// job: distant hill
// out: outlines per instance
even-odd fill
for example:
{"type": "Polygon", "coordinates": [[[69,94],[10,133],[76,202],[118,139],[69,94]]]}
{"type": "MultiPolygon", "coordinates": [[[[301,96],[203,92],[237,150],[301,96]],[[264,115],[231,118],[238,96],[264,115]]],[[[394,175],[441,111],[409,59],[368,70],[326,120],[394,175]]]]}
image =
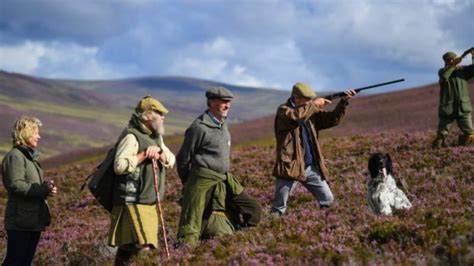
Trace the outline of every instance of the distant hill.
{"type": "Polygon", "coordinates": [[[197,115],[206,109],[205,90],[213,86],[224,86],[230,89],[235,95],[230,123],[249,120],[268,115],[274,111],[276,105],[284,100],[289,92],[269,89],[242,87],[218,82],[182,77],[149,77],[98,81],[56,80],[0,71],[0,146],[0,159],[10,148],[10,129],[14,120],[22,114],[37,116],[45,124],[40,133],[42,134],[41,147],[44,158],[68,152],[93,148],[101,147],[114,141],[122,128],[126,125],[131,113],[139,99],[146,95],[151,95],[161,100],[170,111],[166,118],[166,126],[167,134],[181,133],[197,115]]]}
{"type": "Polygon", "coordinates": [[[9,97],[13,99],[22,100],[33,100],[52,103],[63,104],[69,104],[89,106],[100,105],[111,105],[113,102],[104,95],[93,91],[84,91],[72,86],[58,82],[54,80],[39,78],[21,74],[4,72],[0,70],[0,95],[9,97]]]}
{"type": "MultiPolygon", "coordinates": [[[[41,149],[44,158],[66,153],[73,157],[79,154],[89,154],[97,152],[87,150],[94,148],[98,151],[104,151],[104,145],[110,145],[127,122],[136,102],[145,95],[152,95],[163,101],[170,111],[166,119],[167,136],[177,134],[178,138],[173,138],[173,148],[178,150],[182,133],[192,120],[206,108],[204,94],[205,90],[212,86],[224,86],[232,90],[236,97],[230,115],[233,144],[247,143],[260,139],[273,138],[273,124],[275,109],[290,96],[288,91],[242,87],[211,81],[182,77],[149,77],[104,81],[53,80],[0,71],[0,119],[4,123],[0,123],[0,158],[10,147],[9,138],[11,123],[21,114],[37,115],[43,122],[41,149]]],[[[339,136],[394,131],[411,132],[437,128],[437,112],[439,88],[437,84],[432,84],[415,88],[374,95],[361,94],[352,99],[346,117],[338,127],[320,132],[323,136],[334,135],[339,136]]],[[[474,83],[471,82],[470,92],[474,97],[474,83]]],[[[325,109],[331,110],[335,107],[331,105],[325,109]]]]}
{"type": "Polygon", "coordinates": [[[178,114],[187,116],[191,114],[192,117],[206,109],[206,103],[204,95],[206,90],[211,87],[222,86],[227,88],[232,91],[235,96],[233,103],[232,114],[230,118],[232,122],[249,120],[270,114],[278,103],[282,102],[289,95],[288,91],[275,90],[270,88],[262,88],[244,87],[213,81],[184,77],[144,77],[140,78],[135,78],[105,81],[80,81],[62,80],[61,83],[67,86],[72,86],[89,91],[93,91],[114,97],[116,103],[122,106],[130,106],[131,102],[129,97],[138,98],[148,94],[154,95],[164,102],[169,109],[178,114]]]}

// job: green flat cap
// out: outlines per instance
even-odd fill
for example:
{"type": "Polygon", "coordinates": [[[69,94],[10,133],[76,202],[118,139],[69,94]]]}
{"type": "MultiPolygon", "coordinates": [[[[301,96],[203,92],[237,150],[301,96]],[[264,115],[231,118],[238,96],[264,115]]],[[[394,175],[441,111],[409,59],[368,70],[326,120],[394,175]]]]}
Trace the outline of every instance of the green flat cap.
{"type": "Polygon", "coordinates": [[[232,93],[227,89],[223,87],[215,87],[208,89],[206,92],[206,98],[209,99],[215,99],[232,100],[234,97],[232,93]]]}
{"type": "Polygon", "coordinates": [[[449,51],[442,55],[443,60],[448,61],[446,60],[451,60],[457,58],[457,57],[456,53],[452,52],[453,51],[449,51]]]}
{"type": "Polygon", "coordinates": [[[164,106],[164,105],[157,100],[153,98],[154,97],[147,95],[149,96],[146,96],[141,100],[140,101],[135,109],[136,113],[142,113],[146,111],[157,111],[163,114],[163,115],[168,113],[168,111],[164,106]]]}
{"type": "Polygon", "coordinates": [[[299,82],[298,82],[294,84],[291,95],[295,97],[300,97],[309,99],[313,99],[316,98],[316,94],[312,88],[307,84],[299,82]]]}

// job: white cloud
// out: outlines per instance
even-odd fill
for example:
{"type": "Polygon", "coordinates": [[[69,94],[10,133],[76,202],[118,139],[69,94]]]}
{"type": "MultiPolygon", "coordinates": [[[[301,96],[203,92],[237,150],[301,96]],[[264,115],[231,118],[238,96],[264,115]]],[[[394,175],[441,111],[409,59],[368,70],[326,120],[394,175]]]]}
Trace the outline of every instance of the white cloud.
{"type": "Polygon", "coordinates": [[[114,71],[105,63],[101,62],[97,59],[98,53],[98,47],[92,47],[82,46],[72,43],[64,43],[54,42],[50,43],[27,41],[21,45],[0,46],[0,68],[15,72],[37,75],[54,78],[61,78],[98,79],[119,77],[120,75],[114,71]]]}
{"type": "MultiPolygon", "coordinates": [[[[467,1],[415,1],[382,2],[367,0],[361,0],[356,2],[342,1],[337,1],[326,3],[325,10],[330,11],[315,19],[327,29],[323,31],[331,39],[329,43],[333,45],[335,49],[352,52],[357,51],[365,53],[366,59],[380,59],[388,61],[392,61],[412,67],[426,68],[427,66],[440,64],[440,55],[447,50],[461,50],[460,41],[450,37],[450,33],[461,29],[446,28],[443,24],[446,18],[467,7],[467,1]]],[[[327,50],[332,48],[326,46],[327,50]]]]}
{"type": "Polygon", "coordinates": [[[0,46],[0,68],[15,72],[28,73],[32,73],[38,69],[39,63],[39,59],[46,53],[45,48],[41,45],[33,43],[28,41],[21,45],[17,46],[0,46]]]}
{"type": "Polygon", "coordinates": [[[4,18],[5,43],[23,43],[16,46],[0,45],[0,67],[10,70],[39,75],[72,78],[106,78],[142,75],[184,75],[242,85],[272,87],[287,89],[296,81],[308,82],[317,89],[339,88],[351,84],[365,84],[370,80],[381,80],[406,73],[413,77],[411,86],[436,81],[436,70],[441,64],[440,55],[447,50],[461,52],[472,45],[472,17],[474,5],[471,0],[376,1],[372,0],[270,1],[174,1],[130,0],[94,2],[87,1],[71,5],[55,0],[43,0],[26,9],[16,1],[8,2],[9,15],[4,18]],[[33,29],[27,25],[39,25],[33,29]]]}
{"type": "Polygon", "coordinates": [[[220,56],[227,57],[232,56],[236,53],[235,52],[234,48],[231,42],[226,39],[222,37],[217,37],[216,39],[209,43],[207,43],[203,45],[203,49],[205,53],[211,56],[220,56]]]}
{"type": "Polygon", "coordinates": [[[218,37],[205,43],[194,43],[180,49],[179,54],[169,69],[170,73],[174,73],[180,75],[190,76],[213,80],[216,80],[233,84],[245,86],[261,86],[265,83],[248,73],[246,67],[236,63],[233,57],[236,56],[236,49],[232,42],[222,37],[218,37]]]}

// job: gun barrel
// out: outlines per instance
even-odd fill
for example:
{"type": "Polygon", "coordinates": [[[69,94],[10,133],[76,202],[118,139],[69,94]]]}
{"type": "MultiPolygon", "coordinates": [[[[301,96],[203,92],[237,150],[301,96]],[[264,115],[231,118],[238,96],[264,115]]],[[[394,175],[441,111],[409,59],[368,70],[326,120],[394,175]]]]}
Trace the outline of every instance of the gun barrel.
{"type": "Polygon", "coordinates": [[[461,56],[461,60],[463,58],[474,50],[474,47],[471,47],[471,48],[467,50],[464,52],[463,53],[461,56]]]}
{"type": "MultiPolygon", "coordinates": [[[[354,89],[357,92],[373,88],[387,85],[391,84],[405,81],[405,79],[401,78],[403,79],[399,79],[382,83],[375,84],[367,86],[354,89]]],[[[345,96],[345,94],[344,92],[341,92],[327,96],[323,97],[326,99],[330,100],[341,97],[345,96]]]]}

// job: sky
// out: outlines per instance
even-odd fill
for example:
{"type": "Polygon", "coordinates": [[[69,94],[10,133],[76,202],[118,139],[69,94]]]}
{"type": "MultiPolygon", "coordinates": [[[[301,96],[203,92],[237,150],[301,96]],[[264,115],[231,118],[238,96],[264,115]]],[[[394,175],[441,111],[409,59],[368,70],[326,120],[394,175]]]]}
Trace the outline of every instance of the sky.
{"type": "MultiPolygon", "coordinates": [[[[459,54],[474,45],[474,0],[323,0],[319,1],[299,0],[167,0],[0,0],[0,70],[51,78],[96,80],[151,76],[184,76],[211,80],[237,85],[288,90],[298,81],[308,83],[317,91],[333,91],[363,86],[403,78],[405,83],[390,85],[392,89],[415,87],[437,82],[437,71],[443,64],[441,55],[448,50],[459,54]]],[[[468,56],[462,64],[470,64],[471,60],[468,56]]]]}

